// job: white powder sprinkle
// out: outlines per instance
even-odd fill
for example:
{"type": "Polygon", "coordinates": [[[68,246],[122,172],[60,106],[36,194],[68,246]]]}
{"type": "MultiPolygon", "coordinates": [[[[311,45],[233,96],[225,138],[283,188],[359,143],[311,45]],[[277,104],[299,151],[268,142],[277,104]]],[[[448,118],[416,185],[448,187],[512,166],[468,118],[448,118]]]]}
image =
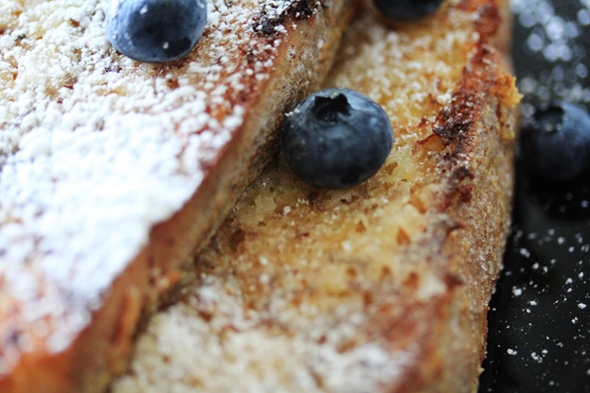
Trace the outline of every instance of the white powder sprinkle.
{"type": "Polygon", "coordinates": [[[268,258],[261,256],[260,255],[259,260],[260,264],[263,266],[264,266],[268,265],[269,261],[268,258]]]}
{"type": "Polygon", "coordinates": [[[529,250],[525,248],[521,248],[519,251],[520,255],[521,255],[526,258],[529,258],[531,255],[529,250]]]}
{"type": "Polygon", "coordinates": [[[515,356],[517,355],[517,351],[513,349],[509,348],[507,350],[507,354],[512,355],[510,356],[515,356]]]}
{"type": "MultiPolygon", "coordinates": [[[[102,294],[146,243],[151,226],[168,218],[188,200],[206,176],[204,169],[214,161],[222,148],[242,124],[245,114],[239,98],[249,95],[247,78],[254,74],[261,80],[265,79],[279,39],[274,42],[252,30],[252,19],[263,3],[255,0],[227,2],[214,0],[209,3],[209,18],[205,33],[189,60],[179,65],[140,64],[117,54],[106,39],[103,9],[111,2],[100,0],[56,0],[48,2],[24,2],[17,0],[1,0],[0,5],[0,197],[0,273],[3,295],[12,299],[15,308],[24,303],[21,322],[31,331],[43,328],[43,321],[57,320],[62,328],[49,339],[56,351],[71,342],[71,334],[88,322],[91,309],[99,305],[102,294]],[[254,53],[259,62],[250,62],[242,53],[254,53]],[[223,58],[234,63],[222,66],[217,63],[223,58]],[[40,288],[44,288],[43,301],[38,301],[40,288]]],[[[287,6],[287,1],[274,4],[268,12],[287,6]]]]}

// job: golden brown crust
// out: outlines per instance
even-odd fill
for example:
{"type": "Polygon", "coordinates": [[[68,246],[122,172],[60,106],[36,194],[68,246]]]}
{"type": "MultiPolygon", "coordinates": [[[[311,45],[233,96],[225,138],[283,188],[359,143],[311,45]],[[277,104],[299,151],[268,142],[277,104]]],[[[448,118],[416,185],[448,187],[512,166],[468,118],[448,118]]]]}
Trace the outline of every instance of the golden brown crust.
{"type": "Polygon", "coordinates": [[[242,196],[233,211],[196,263],[196,283],[187,289],[184,301],[155,316],[139,343],[130,373],[114,385],[115,393],[154,392],[167,386],[213,392],[239,391],[374,392],[475,392],[484,352],[487,306],[499,268],[509,226],[513,176],[512,162],[518,93],[495,44],[504,21],[500,16],[507,10],[507,2],[476,0],[448,0],[437,14],[419,23],[383,28],[369,8],[363,8],[345,36],[343,49],[326,85],[355,88],[379,102],[389,115],[397,135],[392,155],[375,177],[352,189],[335,191],[315,190],[296,179],[280,158],[242,196]]]}
{"type": "MultiPolygon", "coordinates": [[[[237,63],[247,58],[251,61],[272,61],[270,76],[260,80],[253,74],[241,97],[227,96],[233,106],[243,106],[245,114],[243,123],[204,170],[204,181],[181,209],[169,219],[153,227],[147,244],[116,278],[109,289],[101,295],[101,305],[92,309],[91,318],[80,331],[72,332],[73,341],[58,352],[47,348],[50,332],[32,333],[18,310],[27,304],[0,304],[0,337],[11,334],[32,337],[33,341],[23,347],[16,341],[4,340],[1,350],[0,391],[5,392],[88,392],[101,391],[113,375],[122,371],[132,348],[133,338],[142,315],[153,310],[158,303],[158,299],[183,279],[182,269],[191,265],[193,255],[206,243],[208,238],[230,209],[241,189],[256,176],[268,159],[272,132],[282,120],[282,114],[310,90],[315,89],[332,62],[336,46],[350,13],[350,4],[345,1],[334,0],[317,10],[311,8],[303,9],[296,4],[279,14],[279,20],[273,20],[268,32],[259,32],[269,45],[281,38],[272,55],[264,54],[240,53],[241,59],[232,59],[237,63]],[[20,352],[17,358],[8,355],[20,352]]],[[[199,59],[188,58],[152,71],[164,75],[199,59]]],[[[218,107],[213,115],[222,122],[228,114],[218,107]]],[[[58,331],[67,327],[52,320],[51,329],[58,331]]],[[[261,14],[257,22],[263,27],[269,24],[261,14]]],[[[170,78],[173,88],[178,88],[177,82],[170,78]]]]}

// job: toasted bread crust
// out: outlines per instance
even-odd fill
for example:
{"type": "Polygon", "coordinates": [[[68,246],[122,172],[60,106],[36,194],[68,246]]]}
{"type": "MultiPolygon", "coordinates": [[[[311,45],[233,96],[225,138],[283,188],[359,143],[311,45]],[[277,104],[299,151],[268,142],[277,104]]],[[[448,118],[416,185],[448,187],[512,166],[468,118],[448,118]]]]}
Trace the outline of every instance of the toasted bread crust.
{"type": "MultiPolygon", "coordinates": [[[[27,145],[21,143],[21,149],[3,143],[1,153],[0,252],[5,258],[0,265],[0,343],[0,391],[5,392],[101,392],[113,375],[124,370],[138,324],[145,313],[153,310],[162,296],[183,279],[183,269],[191,265],[193,254],[206,244],[208,238],[228,212],[243,187],[257,175],[268,159],[272,132],[282,120],[282,114],[318,85],[331,64],[337,43],[350,14],[350,4],[346,1],[335,0],[305,7],[297,2],[272,3],[258,2],[233,3],[246,8],[227,19],[231,27],[245,36],[236,46],[228,45],[210,26],[195,51],[185,59],[166,65],[140,65],[123,58],[110,49],[105,52],[111,67],[105,73],[120,72],[120,79],[105,93],[100,74],[95,87],[83,74],[67,88],[75,92],[95,88],[97,98],[104,94],[120,94],[127,97],[119,102],[132,109],[114,114],[121,119],[119,134],[125,136],[124,121],[159,108],[134,108],[144,99],[142,91],[128,93],[137,83],[165,83],[161,97],[182,98],[188,77],[197,89],[222,91],[223,100],[216,94],[186,98],[197,107],[179,115],[174,124],[176,134],[163,135],[186,145],[169,158],[180,163],[180,172],[194,188],[164,189],[177,206],[153,220],[140,218],[144,241],[119,244],[131,258],[119,260],[115,252],[109,257],[111,243],[99,244],[102,238],[94,239],[97,249],[87,249],[70,261],[67,251],[79,236],[92,239],[92,231],[65,235],[65,240],[45,246],[42,231],[24,218],[26,210],[11,198],[19,186],[24,189],[28,184],[9,184],[11,174],[26,166],[27,145]],[[54,268],[70,270],[74,281],[88,280],[82,293],[77,293],[62,282],[54,281],[46,271],[45,253],[61,256],[54,268]],[[42,301],[33,304],[28,292],[19,292],[19,282],[34,281],[42,301]],[[17,252],[29,238],[37,238],[39,245],[26,252],[17,252]],[[223,132],[202,124],[203,114],[209,123],[224,127],[223,132]],[[105,258],[84,258],[96,251],[105,258]],[[191,137],[204,147],[191,146],[191,137]],[[216,72],[223,74],[216,79],[209,78],[216,72]],[[101,276],[110,268],[112,276],[101,276]],[[207,107],[200,114],[199,104],[207,107]],[[215,61],[225,66],[215,67],[215,61]]],[[[52,8],[47,16],[50,25],[36,41],[21,40],[24,49],[19,58],[9,58],[18,51],[10,46],[1,61],[18,63],[32,53],[51,55],[52,46],[41,48],[41,43],[51,39],[52,30],[69,17],[70,8],[80,5],[74,0],[65,0],[63,9],[52,8]]],[[[23,116],[13,113],[17,106],[12,95],[18,88],[18,75],[1,74],[5,94],[0,97],[12,112],[0,122],[2,129],[23,139],[30,135],[44,135],[46,130],[19,128],[23,116]]],[[[0,37],[4,46],[37,17],[34,6],[50,8],[49,4],[30,4],[31,12],[23,12],[17,4],[3,3],[8,10],[0,21],[0,37]]],[[[102,22],[90,21],[83,15],[81,21],[71,20],[77,37],[92,35],[102,22]]],[[[55,234],[70,225],[86,228],[94,223],[93,206],[87,206],[88,217],[76,217],[80,222],[55,222],[55,234]]],[[[96,233],[113,232],[115,238],[130,229],[123,214],[116,227],[97,228],[96,233]]],[[[128,155],[138,146],[124,144],[120,151],[104,152],[104,160],[128,155]]],[[[229,9],[213,3],[217,9],[213,26],[221,27],[229,9]]],[[[41,217],[69,207],[50,203],[39,213],[41,217]]],[[[103,188],[102,179],[117,178],[108,165],[95,186],[103,188]]],[[[139,205],[151,199],[140,187],[136,191],[139,205]]],[[[48,95],[49,108],[61,107],[60,98],[48,95]]],[[[67,180],[56,179],[56,196],[60,185],[68,186],[67,180]]],[[[151,167],[136,173],[149,179],[151,167]]],[[[99,7],[89,17],[101,19],[99,7]]],[[[100,155],[88,158],[101,166],[100,155]]],[[[110,133],[107,117],[101,125],[110,133]]],[[[59,122],[53,134],[60,135],[59,122]]],[[[91,130],[98,137],[102,129],[91,130]]],[[[113,208],[124,206],[115,200],[113,208]]],[[[160,210],[157,200],[152,209],[160,210]]],[[[82,97],[79,107],[87,104],[82,97]]],[[[138,215],[153,215],[147,211],[138,215]]]]}
{"type": "Polygon", "coordinates": [[[165,386],[211,392],[363,392],[475,392],[484,352],[487,306],[499,269],[509,227],[513,177],[512,163],[518,94],[498,47],[505,47],[501,34],[507,1],[448,0],[436,15],[414,24],[383,27],[369,5],[362,9],[344,39],[344,46],[326,85],[352,88],[364,92],[384,107],[397,134],[393,152],[382,169],[365,183],[348,190],[322,191],[305,185],[292,174],[281,157],[239,199],[235,209],[197,261],[197,282],[186,290],[185,300],[156,315],[139,341],[130,373],[113,386],[116,393],[159,391],[165,386]]]}

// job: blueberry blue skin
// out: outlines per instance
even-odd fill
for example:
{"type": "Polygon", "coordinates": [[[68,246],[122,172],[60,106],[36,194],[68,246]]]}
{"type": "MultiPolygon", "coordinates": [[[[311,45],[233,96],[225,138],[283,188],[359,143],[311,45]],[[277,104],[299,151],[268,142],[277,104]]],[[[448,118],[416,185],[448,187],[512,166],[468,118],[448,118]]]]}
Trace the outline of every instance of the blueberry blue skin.
{"type": "Polygon", "coordinates": [[[281,141],[284,155],[291,168],[303,181],[318,188],[333,189],[348,188],[363,182],[376,173],[386,160],[393,146],[393,133],[389,119],[381,107],[360,93],[347,89],[328,89],[313,94],[301,102],[288,117],[281,136],[281,141]]]}
{"type": "Polygon", "coordinates": [[[565,103],[556,103],[549,106],[537,109],[533,117],[525,123],[522,130],[521,145],[522,157],[527,167],[540,178],[553,182],[565,182],[573,180],[590,167],[590,116],[587,111],[576,105],[565,103]]]}
{"type": "Polygon", "coordinates": [[[434,13],[439,8],[443,1],[444,0],[373,0],[375,6],[380,11],[382,15],[389,19],[400,21],[410,21],[422,18],[434,13]]]}
{"type": "Polygon", "coordinates": [[[192,50],[199,40],[205,28],[207,17],[207,8],[205,0],[112,0],[114,3],[107,17],[107,37],[116,49],[121,53],[132,59],[143,62],[154,62],[158,63],[172,61],[182,57],[192,50]]]}

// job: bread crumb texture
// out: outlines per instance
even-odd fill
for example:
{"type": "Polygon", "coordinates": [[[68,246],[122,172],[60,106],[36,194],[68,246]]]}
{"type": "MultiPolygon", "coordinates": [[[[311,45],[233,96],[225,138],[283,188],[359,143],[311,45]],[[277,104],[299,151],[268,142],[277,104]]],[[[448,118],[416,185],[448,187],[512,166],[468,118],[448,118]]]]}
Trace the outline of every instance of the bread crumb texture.
{"type": "MultiPolygon", "coordinates": [[[[326,85],[352,88],[365,93],[384,107],[395,129],[395,145],[391,156],[375,177],[352,189],[334,191],[316,190],[295,179],[282,160],[269,167],[241,198],[230,216],[196,263],[197,281],[185,291],[183,301],[156,315],[140,338],[129,373],[114,384],[114,393],[165,392],[337,392],[420,391],[425,381],[455,379],[457,389],[440,391],[473,391],[480,360],[467,320],[472,318],[470,301],[459,303],[456,311],[451,301],[463,275],[455,264],[470,264],[465,270],[483,271],[472,284],[489,299],[493,279],[499,269],[499,254],[507,226],[505,196],[512,183],[504,151],[499,151],[501,128],[512,128],[513,122],[498,126],[493,95],[485,97],[486,103],[468,101],[460,104],[477,108],[477,123],[470,126],[470,138],[482,138],[482,142],[465,142],[477,146],[477,153],[462,148],[449,159],[451,147],[433,133],[441,113],[452,109],[459,84],[481,45],[479,32],[473,26],[485,11],[466,1],[450,0],[436,15],[413,24],[389,28],[378,22],[373,11],[365,8],[346,33],[339,60],[326,85]],[[493,179],[481,185],[487,204],[481,210],[480,226],[456,222],[463,213],[453,215],[445,196],[459,181],[443,163],[451,160],[458,167],[493,179]],[[465,224],[466,230],[498,240],[493,248],[461,240],[449,251],[444,248],[456,229],[465,224]],[[466,361],[459,359],[451,376],[440,366],[458,353],[465,354],[466,361]],[[504,164],[493,163],[496,153],[504,164]],[[463,263],[454,256],[466,257],[463,263]]],[[[473,300],[474,313],[485,315],[486,301],[473,300]]]]}
{"type": "Polygon", "coordinates": [[[0,363],[0,374],[35,337],[48,337],[48,351],[61,351],[89,320],[93,308],[99,307],[101,295],[147,242],[150,228],[155,224],[168,218],[188,200],[204,179],[208,167],[214,165],[223,147],[245,121],[245,103],[257,82],[267,79],[277,47],[287,32],[279,22],[266,28],[277,31],[258,32],[262,19],[280,18],[291,3],[287,1],[242,0],[229,2],[213,0],[208,3],[208,22],[204,35],[194,51],[184,59],[165,65],[137,63],[118,54],[106,39],[104,15],[110,1],[86,0],[1,0],[0,5],[0,280],[1,288],[0,317],[4,320],[18,314],[20,319],[0,328],[0,342],[7,342],[13,329],[19,331],[18,346],[9,346],[0,363]]]}

